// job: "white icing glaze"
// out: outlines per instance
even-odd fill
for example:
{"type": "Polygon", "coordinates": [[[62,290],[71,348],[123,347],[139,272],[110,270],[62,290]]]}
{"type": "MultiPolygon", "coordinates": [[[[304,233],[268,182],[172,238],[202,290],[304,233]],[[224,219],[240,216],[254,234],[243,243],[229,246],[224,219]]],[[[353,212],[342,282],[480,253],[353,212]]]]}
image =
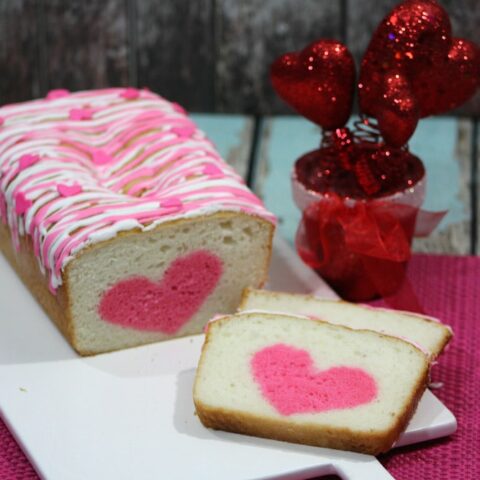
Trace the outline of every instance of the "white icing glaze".
{"type": "Polygon", "coordinates": [[[45,99],[5,106],[0,109],[0,119],[4,121],[0,128],[0,217],[9,225],[16,249],[21,235],[30,234],[42,271],[48,274],[52,293],[62,282],[62,271],[71,259],[86,246],[113,238],[120,232],[137,228],[146,231],[172,219],[204,215],[222,211],[242,212],[261,217],[271,222],[275,220],[232,168],[224,163],[211,143],[186,115],[182,108],[148,91],[128,88],[79,92],[53,91],[45,99]]]}

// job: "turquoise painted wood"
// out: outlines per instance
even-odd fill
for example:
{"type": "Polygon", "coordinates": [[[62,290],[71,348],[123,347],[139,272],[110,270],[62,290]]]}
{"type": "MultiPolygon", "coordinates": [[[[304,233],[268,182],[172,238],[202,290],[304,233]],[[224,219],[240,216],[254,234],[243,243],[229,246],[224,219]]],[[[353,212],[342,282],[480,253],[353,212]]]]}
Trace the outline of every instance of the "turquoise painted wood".
{"type": "Polygon", "coordinates": [[[463,186],[461,178],[461,160],[458,146],[459,142],[458,119],[453,117],[442,117],[422,120],[410,142],[410,151],[423,160],[427,173],[427,193],[424,208],[428,210],[444,210],[448,209],[448,213],[440,226],[440,230],[448,225],[457,224],[470,218],[470,211],[461,198],[461,191],[463,186]]]}
{"type": "Polygon", "coordinates": [[[236,169],[239,174],[244,178],[247,176],[253,131],[253,121],[251,117],[239,115],[199,114],[191,114],[191,117],[212,141],[223,158],[236,169]]]}
{"type": "Polygon", "coordinates": [[[260,148],[261,155],[257,163],[257,169],[253,186],[255,190],[263,199],[267,207],[278,216],[279,223],[278,228],[281,235],[292,243],[300,217],[300,213],[293,202],[291,192],[290,175],[294,161],[303,154],[318,147],[320,143],[320,129],[303,118],[295,116],[281,116],[265,119],[262,128],[262,144],[260,148]]]}
{"type": "MultiPolygon", "coordinates": [[[[294,162],[300,155],[317,147],[320,141],[320,130],[309,122],[296,116],[266,118],[263,125],[261,152],[257,168],[257,176],[254,186],[255,190],[263,197],[267,207],[279,216],[279,230],[284,237],[292,242],[301,214],[294,205],[291,197],[290,174],[294,162]]],[[[463,224],[470,221],[470,211],[468,196],[464,194],[468,189],[469,180],[461,170],[465,160],[465,149],[459,148],[459,119],[442,117],[422,121],[410,143],[411,151],[420,157],[425,163],[428,179],[427,194],[424,208],[432,210],[450,210],[439,228],[440,232],[453,226],[462,225],[462,231],[470,231],[463,224]]],[[[454,247],[460,251],[463,247],[454,247]]]]}

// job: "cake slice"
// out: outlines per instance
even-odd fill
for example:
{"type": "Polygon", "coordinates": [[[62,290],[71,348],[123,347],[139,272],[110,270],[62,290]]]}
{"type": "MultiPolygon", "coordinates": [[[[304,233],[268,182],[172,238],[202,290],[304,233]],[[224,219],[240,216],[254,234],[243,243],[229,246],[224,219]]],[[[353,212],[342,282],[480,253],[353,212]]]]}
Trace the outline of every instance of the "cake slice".
{"type": "Polygon", "coordinates": [[[368,329],[407,340],[421,349],[433,359],[439,355],[452,337],[452,330],[435,319],[422,315],[379,308],[339,301],[325,300],[308,295],[283,293],[251,289],[246,289],[243,296],[239,311],[246,311],[255,310],[300,315],[319,319],[334,324],[343,325],[353,329],[368,329]]]}
{"type": "Polygon", "coordinates": [[[358,330],[300,317],[263,313],[245,313],[223,317],[210,323],[197,370],[193,396],[198,416],[206,427],[296,443],[375,454],[389,450],[409,421],[427,384],[429,368],[428,358],[418,349],[408,342],[371,331],[358,330]]]}

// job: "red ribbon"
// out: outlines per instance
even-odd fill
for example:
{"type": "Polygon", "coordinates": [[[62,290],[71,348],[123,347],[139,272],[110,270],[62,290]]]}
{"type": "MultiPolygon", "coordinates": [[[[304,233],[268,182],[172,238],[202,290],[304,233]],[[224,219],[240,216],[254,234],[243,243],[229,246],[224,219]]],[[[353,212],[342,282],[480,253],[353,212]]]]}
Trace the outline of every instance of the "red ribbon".
{"type": "Polygon", "coordinates": [[[298,252],[303,260],[322,275],[344,298],[356,301],[364,301],[381,296],[392,306],[419,312],[423,311],[411,286],[405,276],[407,264],[411,254],[411,242],[414,235],[426,236],[436,227],[446,212],[427,212],[413,206],[381,200],[350,202],[336,195],[330,195],[304,209],[302,221],[297,232],[296,243],[298,252]]]}

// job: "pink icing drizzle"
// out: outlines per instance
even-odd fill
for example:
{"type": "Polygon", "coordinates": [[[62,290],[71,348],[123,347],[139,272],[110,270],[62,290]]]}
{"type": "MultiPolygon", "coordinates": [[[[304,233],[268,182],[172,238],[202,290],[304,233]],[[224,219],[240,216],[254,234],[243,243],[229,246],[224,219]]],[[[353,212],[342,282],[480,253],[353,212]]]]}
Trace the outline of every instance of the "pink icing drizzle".
{"type": "Polygon", "coordinates": [[[63,90],[51,91],[47,99],[6,106],[0,109],[0,115],[9,122],[0,131],[0,196],[6,204],[0,211],[3,220],[8,221],[15,245],[24,232],[32,236],[34,250],[49,277],[52,292],[62,283],[62,270],[78,251],[90,244],[114,237],[119,231],[139,228],[145,230],[152,229],[160,223],[178,217],[200,215],[217,211],[242,211],[275,222],[274,218],[232,169],[224,163],[210,142],[185,114],[183,108],[145,90],[115,88],[73,93],[63,90]],[[22,170],[18,161],[26,154],[38,160],[22,170]],[[82,121],[72,122],[72,111],[78,111],[73,116],[82,117],[82,121]],[[74,190],[57,186],[79,185],[74,190]]]}

